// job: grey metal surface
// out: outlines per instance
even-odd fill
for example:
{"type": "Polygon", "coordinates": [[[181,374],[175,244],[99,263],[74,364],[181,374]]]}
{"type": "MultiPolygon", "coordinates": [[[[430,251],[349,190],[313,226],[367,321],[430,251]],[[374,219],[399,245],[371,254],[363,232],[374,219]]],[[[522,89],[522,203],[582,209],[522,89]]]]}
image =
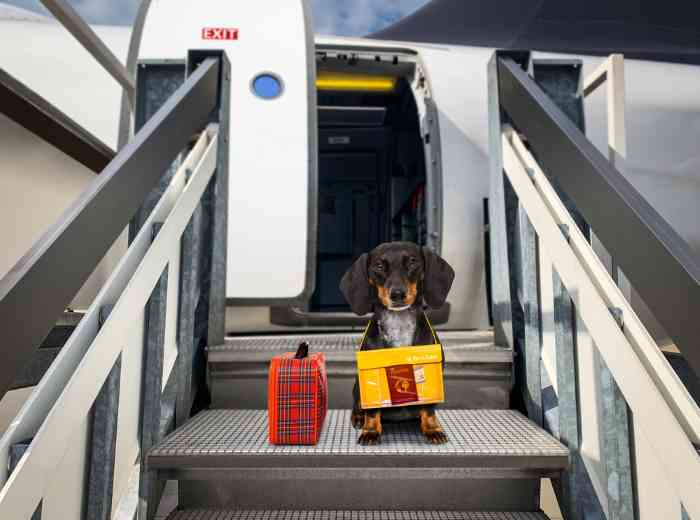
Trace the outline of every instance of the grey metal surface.
{"type": "MultiPolygon", "coordinates": [[[[311,350],[323,351],[327,353],[336,352],[353,352],[357,350],[362,336],[361,332],[351,333],[318,333],[267,335],[228,336],[224,345],[216,345],[208,347],[210,361],[223,360],[229,359],[231,354],[238,354],[244,352],[262,352],[273,353],[291,351],[296,351],[299,342],[306,341],[309,345],[311,350]]],[[[496,347],[493,343],[493,332],[489,330],[438,331],[436,331],[446,352],[476,351],[492,352],[501,360],[509,360],[510,351],[501,347],[496,347]]]]}
{"type": "Polygon", "coordinates": [[[40,348],[36,352],[30,363],[22,369],[9,389],[10,390],[29,387],[37,385],[45,373],[51,365],[74,330],[84,313],[69,312],[64,313],[42,343],[40,348]]]}
{"type": "MultiPolygon", "coordinates": [[[[185,61],[177,62],[170,60],[162,62],[156,62],[140,63],[137,72],[138,95],[135,100],[134,125],[134,131],[138,132],[157,112],[177,90],[185,82],[185,61]]],[[[147,194],[139,208],[129,224],[129,244],[134,239],[145,222],[170,184],[181,163],[183,154],[179,153],[163,173],[154,188],[147,194]]]]}
{"type": "MultiPolygon", "coordinates": [[[[135,101],[134,126],[138,132],[156,113],[185,80],[186,67],[184,60],[179,61],[169,60],[154,62],[140,63],[137,69],[137,97],[135,101]]],[[[129,241],[133,240],[167,189],[182,160],[181,152],[163,174],[156,185],[147,195],[141,206],[132,219],[129,226],[129,241]]],[[[186,354],[181,355],[180,349],[187,351],[189,347],[186,334],[189,330],[190,321],[195,311],[188,312],[187,306],[193,304],[189,298],[182,291],[179,300],[180,310],[178,317],[178,354],[175,377],[186,377],[189,369],[191,373],[191,355],[188,359],[186,354]]],[[[190,234],[186,231],[182,239],[181,276],[181,291],[191,290],[189,273],[192,260],[186,251],[190,234]]],[[[192,219],[196,219],[198,211],[196,209],[192,219]]],[[[199,266],[199,258],[197,258],[195,264],[199,266]]]]}
{"type": "Polygon", "coordinates": [[[581,59],[534,59],[532,63],[532,76],[554,102],[582,132],[585,132],[585,115],[583,101],[582,71],[583,63],[581,59]]]}
{"type": "Polygon", "coordinates": [[[625,399],[601,356],[597,356],[601,365],[599,374],[602,399],[602,435],[603,459],[605,464],[607,480],[608,510],[610,518],[614,520],[635,520],[635,508],[636,500],[634,486],[634,473],[632,461],[633,441],[632,415],[625,399]]]}
{"type": "MultiPolygon", "coordinates": [[[[107,520],[111,518],[118,418],[119,400],[121,376],[122,357],[120,353],[115,363],[96,398],[92,408],[92,425],[90,435],[88,471],[86,509],[85,520],[107,520]]],[[[99,323],[102,327],[113,307],[109,305],[100,309],[99,323]]]]}
{"type": "MultiPolygon", "coordinates": [[[[206,344],[218,344],[223,342],[225,338],[226,290],[226,278],[228,247],[229,155],[230,88],[231,68],[225,53],[221,53],[219,59],[221,66],[221,81],[219,89],[219,102],[218,111],[215,117],[219,124],[219,135],[220,145],[218,149],[216,172],[212,182],[212,196],[209,209],[211,228],[211,247],[207,248],[209,269],[207,274],[209,303],[208,308],[208,324],[206,344]]],[[[313,123],[315,123],[315,106],[313,123]]]]}
{"type": "Polygon", "coordinates": [[[700,332],[700,320],[696,319],[700,303],[700,263],[697,256],[678,234],[601,153],[536,83],[511,60],[501,59],[498,64],[500,103],[520,131],[524,133],[544,171],[555,179],[572,200],[638,292],[696,372],[700,372],[700,350],[696,345],[700,332]]]}
{"type": "Polygon", "coordinates": [[[67,0],[39,0],[56,18],[116,81],[120,84],[133,102],[135,93],[135,82],[132,75],[93,30],[81,17],[67,0]]]}
{"type": "MultiPolygon", "coordinates": [[[[481,363],[455,367],[448,364],[444,372],[445,402],[440,404],[439,409],[509,409],[512,386],[511,366],[507,364],[487,364],[481,363]]],[[[211,393],[213,407],[232,409],[238,408],[267,409],[267,386],[269,367],[267,362],[251,368],[243,366],[217,366],[215,371],[209,366],[209,386],[211,393]]],[[[351,408],[354,402],[353,395],[353,388],[356,378],[356,369],[354,364],[350,367],[339,366],[334,363],[327,363],[329,394],[329,405],[333,408],[351,408]]]]}
{"type": "MultiPolygon", "coordinates": [[[[29,448],[32,440],[30,438],[24,442],[18,443],[11,446],[8,461],[8,476],[12,473],[19,463],[23,455],[29,448]]],[[[41,520],[43,504],[43,500],[40,500],[30,520],[41,520]]]]}
{"type": "Polygon", "coordinates": [[[244,508],[253,509],[376,510],[395,509],[410,511],[428,510],[493,511],[538,511],[540,505],[533,500],[539,478],[513,478],[507,475],[454,474],[440,469],[394,470],[381,471],[364,468],[325,471],[321,469],[314,470],[313,475],[296,473],[285,476],[286,471],[269,472],[261,475],[257,470],[242,472],[237,476],[207,474],[207,480],[181,480],[179,506],[184,509],[203,508],[233,509],[244,508]]]}
{"type": "Polygon", "coordinates": [[[204,224],[203,206],[201,200],[191,218],[183,234],[181,241],[181,272],[177,337],[178,355],[176,362],[177,372],[176,425],[180,426],[189,418],[193,400],[192,387],[193,362],[196,348],[199,348],[199,341],[200,334],[197,328],[197,308],[202,290],[202,281],[205,269],[201,269],[205,237],[203,228],[204,224]]]}
{"type": "Polygon", "coordinates": [[[522,349],[525,380],[522,385],[521,391],[524,396],[528,417],[541,427],[543,423],[542,398],[541,391],[541,350],[542,346],[540,305],[539,298],[539,263],[538,240],[534,229],[523,207],[519,204],[518,208],[517,233],[518,231],[517,250],[518,264],[516,268],[519,280],[518,289],[518,298],[523,314],[523,344],[522,349]]]}
{"type": "Polygon", "coordinates": [[[17,377],[10,386],[8,390],[31,387],[37,385],[60,352],[61,347],[45,347],[43,346],[36,350],[35,354],[29,363],[20,372],[17,377]]]}
{"type": "Polygon", "coordinates": [[[488,468],[540,470],[557,470],[567,466],[568,450],[543,430],[514,410],[440,410],[438,416],[450,440],[444,446],[427,444],[415,423],[388,423],[384,425],[383,443],[369,447],[356,444],[358,433],[350,424],[350,410],[329,410],[321,436],[316,446],[277,446],[269,443],[267,437],[267,413],[259,410],[208,410],[201,413],[167,437],[149,453],[148,462],[150,468],[220,467],[272,467],[276,468],[325,467],[360,467],[375,468],[390,467],[488,468]]]}
{"type": "Polygon", "coordinates": [[[296,350],[299,342],[304,341],[309,342],[310,350],[336,351],[352,351],[356,350],[361,338],[361,333],[333,333],[329,334],[306,334],[276,335],[230,336],[226,338],[226,344],[208,347],[208,352],[212,355],[227,352],[235,353],[246,352],[280,352],[296,350]]]}
{"type": "Polygon", "coordinates": [[[42,343],[40,347],[36,352],[30,363],[23,368],[9,389],[10,390],[29,387],[37,385],[58,355],[63,347],[70,337],[83,315],[82,312],[65,311],[61,316],[42,343]]]}
{"type": "Polygon", "coordinates": [[[108,146],[50,103],[6,72],[0,68],[0,112],[86,167],[97,173],[101,172],[104,168],[115,156],[115,152],[108,146]]]}
{"type": "Polygon", "coordinates": [[[0,327],[2,344],[13,346],[3,351],[3,363],[0,369],[0,396],[4,394],[20,370],[30,362],[36,350],[66,307],[121,232],[148,192],[155,184],[174,157],[187,143],[193,134],[203,129],[216,102],[219,65],[215,59],[199,68],[105,169],[80,196],[0,281],[0,327]],[[55,276],[58,268],[62,276],[55,276]]]}
{"type": "MultiPolygon", "coordinates": [[[[351,312],[321,312],[307,311],[295,306],[288,306],[284,307],[276,306],[272,306],[270,313],[270,321],[274,324],[287,326],[308,327],[329,327],[333,326],[349,328],[352,327],[363,329],[370,315],[359,316],[351,312]]],[[[426,311],[431,321],[435,325],[445,324],[448,321],[450,312],[450,305],[447,301],[440,309],[429,309],[426,311]]],[[[235,300],[228,300],[228,304],[234,304],[235,300]]]]}
{"type": "MultiPolygon", "coordinates": [[[[329,381],[329,407],[334,408],[350,408],[353,404],[352,390],[356,377],[355,353],[361,337],[360,333],[309,334],[229,337],[224,345],[208,348],[208,372],[213,408],[244,408],[267,409],[267,383],[270,359],[275,353],[295,351],[301,341],[309,341],[312,351],[325,351],[329,381]]],[[[478,409],[498,409],[509,408],[510,393],[512,389],[512,351],[493,345],[492,331],[440,331],[439,335],[444,347],[446,359],[444,374],[446,402],[439,406],[443,408],[478,409]]]]}
{"type": "Polygon", "coordinates": [[[490,161],[489,192],[489,229],[492,314],[495,337],[495,343],[500,346],[514,348],[513,335],[507,236],[504,179],[501,143],[502,137],[501,111],[499,101],[499,86],[498,53],[491,58],[488,65],[489,135],[489,157],[490,161]]]}
{"type": "Polygon", "coordinates": [[[421,129],[424,134],[423,138],[426,143],[430,143],[430,156],[426,171],[426,182],[425,187],[427,227],[427,239],[425,245],[438,254],[442,254],[443,205],[443,188],[442,149],[438,110],[435,101],[429,97],[425,97],[425,119],[422,123],[421,129]]]}
{"type": "Polygon", "coordinates": [[[308,158],[307,212],[308,232],[307,236],[306,265],[304,287],[296,299],[296,304],[307,305],[316,289],[316,280],[318,244],[319,216],[318,198],[319,190],[319,158],[318,113],[316,79],[317,70],[313,9],[310,1],[306,0],[301,3],[303,11],[306,55],[307,97],[307,148],[308,158]]]}
{"type": "Polygon", "coordinates": [[[700,374],[694,373],[685,360],[682,355],[677,353],[664,351],[663,353],[667,360],[674,370],[696,403],[700,404],[700,374]]]}
{"type": "MultiPolygon", "coordinates": [[[[546,94],[581,131],[585,133],[585,123],[584,100],[582,93],[583,88],[582,61],[577,59],[539,59],[533,61],[533,78],[546,94]]],[[[578,210],[574,201],[561,187],[555,178],[550,177],[553,187],[581,231],[590,243],[590,227],[578,210]]],[[[569,241],[569,230],[562,227],[562,231],[569,241]]]]}
{"type": "Polygon", "coordinates": [[[235,510],[231,511],[219,510],[199,510],[174,511],[167,520],[547,520],[548,518],[544,513],[534,512],[484,512],[450,511],[382,511],[321,510],[317,511],[301,510],[274,511],[256,510],[235,510]]]}
{"type": "MultiPolygon", "coordinates": [[[[596,357],[600,363],[600,370],[597,376],[599,380],[602,400],[602,458],[606,471],[607,512],[609,518],[617,520],[630,520],[634,518],[634,508],[635,502],[631,459],[631,440],[627,404],[602,358],[596,353],[596,357]]],[[[535,60],[533,64],[533,74],[536,82],[563,112],[581,131],[585,133],[585,121],[582,91],[582,62],[578,60],[535,60]]],[[[590,227],[578,210],[574,201],[561,188],[556,191],[579,228],[590,241],[590,227]]],[[[588,499],[589,505],[581,514],[591,514],[590,509],[594,510],[596,515],[602,515],[596,501],[588,499]]],[[[577,485],[588,487],[587,483],[577,485]]],[[[583,327],[582,323],[577,323],[578,327],[583,327]]],[[[579,480],[585,477],[574,477],[579,480]]],[[[622,326],[622,320],[617,322],[622,326]]]]}
{"type": "Polygon", "coordinates": [[[175,415],[178,386],[178,366],[176,362],[163,386],[163,390],[161,396],[161,410],[159,430],[159,438],[161,439],[174,430],[176,426],[176,419],[175,415]]]}
{"type": "Polygon", "coordinates": [[[166,313],[167,309],[168,267],[167,264],[146,305],[145,329],[143,350],[144,354],[142,384],[140,431],[140,450],[141,454],[138,517],[149,520],[154,517],[160,498],[163,483],[159,482],[154,471],[150,470],[145,463],[148,450],[160,441],[162,411],[161,407],[166,313]]]}
{"type": "Polygon", "coordinates": [[[553,271],[554,311],[557,377],[558,381],[558,409],[560,441],[571,450],[571,465],[556,484],[555,489],[563,513],[568,520],[606,519],[589,477],[580,453],[581,436],[579,418],[578,383],[576,337],[576,317],[574,305],[558,274],[553,271]]]}
{"type": "Polygon", "coordinates": [[[118,409],[121,368],[121,353],[93,404],[93,412],[91,436],[89,447],[89,477],[87,483],[88,488],[86,504],[86,520],[107,520],[111,517],[117,431],[118,409]]]}

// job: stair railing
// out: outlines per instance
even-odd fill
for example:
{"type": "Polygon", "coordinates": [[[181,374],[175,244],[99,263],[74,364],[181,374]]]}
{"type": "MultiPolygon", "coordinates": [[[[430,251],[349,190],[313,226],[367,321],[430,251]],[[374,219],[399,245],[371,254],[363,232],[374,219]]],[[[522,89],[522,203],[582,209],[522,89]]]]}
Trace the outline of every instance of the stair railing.
{"type": "Polygon", "coordinates": [[[139,518],[153,518],[164,485],[142,463],[149,448],[174,427],[176,416],[188,417],[195,398],[197,379],[192,373],[194,359],[208,342],[223,343],[227,196],[228,118],[228,62],[222,53],[190,54],[190,76],[91,184],[81,197],[0,283],[0,321],[3,327],[3,365],[0,369],[0,381],[4,386],[29,358],[79,288],[180,152],[186,150],[180,165],[117,266],[59,354],[0,440],[0,518],[41,518],[41,511],[63,518],[110,518],[117,509],[129,508],[128,489],[137,479],[139,518]]]}
{"type": "Polygon", "coordinates": [[[213,61],[197,70],[183,86],[118,155],[112,160],[99,177],[95,178],[77,200],[0,281],[0,327],[3,345],[12,347],[3,348],[3,363],[0,367],[0,396],[4,394],[18,372],[28,364],[36,349],[97,264],[122,232],[132,216],[175,157],[187,144],[192,136],[205,126],[217,101],[218,63],[213,61]],[[59,266],[62,270],[59,277],[55,271],[59,266]]]}
{"type": "MultiPolygon", "coordinates": [[[[700,459],[696,446],[700,440],[700,410],[590,245],[586,222],[611,252],[642,296],[658,295],[658,281],[646,284],[639,274],[669,275],[665,304],[680,299],[686,307],[680,314],[700,310],[700,300],[696,300],[698,266],[687,246],[605,158],[526,71],[530,57],[526,53],[496,54],[490,65],[492,173],[491,240],[493,285],[496,336],[516,349],[522,359],[524,380],[520,382],[527,414],[562,440],[571,450],[571,467],[554,486],[566,520],[607,517],[611,519],[700,517],[700,459]],[[659,265],[636,267],[634,260],[640,248],[648,248],[659,265]],[[549,336],[553,336],[554,352],[542,351],[549,336]],[[624,230],[631,235],[614,239],[624,230]]],[[[668,318],[663,323],[677,339],[688,360],[697,361],[697,349],[686,341],[689,328],[698,325],[668,318]]]]}

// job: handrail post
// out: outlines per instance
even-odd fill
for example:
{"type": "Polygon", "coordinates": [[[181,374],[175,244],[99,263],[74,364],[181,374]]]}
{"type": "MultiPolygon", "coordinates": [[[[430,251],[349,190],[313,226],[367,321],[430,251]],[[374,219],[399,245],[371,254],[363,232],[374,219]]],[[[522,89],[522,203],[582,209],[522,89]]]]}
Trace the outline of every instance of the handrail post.
{"type": "MultiPolygon", "coordinates": [[[[206,386],[206,371],[205,348],[210,345],[223,344],[225,335],[227,242],[229,171],[228,167],[229,147],[230,93],[230,64],[225,53],[217,51],[191,51],[187,61],[190,71],[205,58],[214,55],[218,57],[220,64],[219,85],[216,110],[213,116],[218,123],[218,136],[219,142],[216,171],[202,199],[202,207],[204,226],[199,233],[202,272],[198,273],[199,281],[191,284],[191,289],[198,297],[198,303],[193,302],[186,310],[190,317],[193,333],[180,344],[184,354],[179,363],[182,371],[179,375],[177,423],[181,424],[193,413],[209,405],[210,396],[206,386]],[[201,314],[194,314],[198,305],[207,310],[201,314]]],[[[187,320],[187,314],[181,314],[180,320],[187,320]]],[[[181,326],[188,322],[182,321],[181,326]]]]}
{"type": "MultiPolygon", "coordinates": [[[[599,369],[597,373],[602,397],[602,421],[604,425],[602,437],[602,444],[607,480],[608,510],[615,519],[624,520],[633,520],[635,516],[636,499],[635,480],[635,469],[633,465],[634,428],[633,419],[626,402],[612,374],[604,362],[598,355],[599,369]]],[[[589,94],[599,85],[605,82],[607,99],[608,151],[610,162],[618,169],[623,168],[626,155],[624,58],[615,53],[605,60],[601,65],[586,81],[588,88],[583,89],[584,96],[589,94]]],[[[631,286],[612,256],[609,267],[611,276],[631,304],[631,286]]]]}
{"type": "Polygon", "coordinates": [[[519,66],[529,69],[530,58],[529,53],[518,52],[510,53],[496,52],[489,63],[489,78],[490,158],[491,162],[489,216],[491,290],[493,306],[495,344],[510,347],[515,351],[515,371],[516,385],[521,390],[517,395],[522,401],[529,418],[539,425],[543,422],[542,391],[540,372],[541,342],[541,321],[538,288],[539,283],[538,270],[537,238],[527,216],[520,207],[516,196],[503,173],[501,140],[504,120],[508,118],[501,110],[499,99],[498,59],[504,56],[518,61],[519,66]]]}
{"type": "Polygon", "coordinates": [[[506,198],[502,159],[501,140],[502,125],[500,108],[498,66],[499,55],[497,51],[492,57],[488,65],[489,137],[490,179],[489,202],[489,223],[492,314],[494,330],[494,343],[499,346],[513,348],[513,324],[507,235],[506,212],[506,198]]]}
{"type": "Polygon", "coordinates": [[[225,339],[226,285],[228,238],[229,164],[230,75],[230,64],[225,54],[221,54],[218,120],[219,124],[219,144],[216,170],[214,179],[212,204],[211,208],[212,234],[212,244],[209,285],[209,306],[208,345],[222,345],[225,339]]]}
{"type": "MultiPolygon", "coordinates": [[[[150,304],[145,346],[144,391],[142,406],[141,476],[139,490],[139,516],[149,520],[154,518],[165,484],[147,465],[147,457],[151,447],[174,426],[181,424],[189,417],[195,401],[207,401],[205,378],[201,370],[205,346],[214,342],[222,342],[225,331],[225,295],[228,176],[229,64],[224,52],[211,53],[190,51],[187,61],[187,72],[191,75],[209,59],[214,58],[219,62],[216,95],[216,105],[208,120],[218,126],[216,137],[219,141],[216,169],[187,226],[180,243],[179,279],[175,282],[179,296],[177,336],[177,358],[169,378],[173,386],[173,417],[165,417],[168,412],[166,398],[161,392],[163,365],[163,332],[167,294],[167,268],[153,294],[156,298],[154,304],[150,304]],[[168,431],[162,431],[161,425],[168,419],[168,431]]],[[[159,186],[151,194],[133,223],[132,234],[136,234],[161,197],[180,161],[176,160],[175,165],[165,172],[159,186]]],[[[173,73],[178,74],[179,67],[174,67],[173,73]]],[[[211,133],[209,126],[205,131],[211,133]]]]}

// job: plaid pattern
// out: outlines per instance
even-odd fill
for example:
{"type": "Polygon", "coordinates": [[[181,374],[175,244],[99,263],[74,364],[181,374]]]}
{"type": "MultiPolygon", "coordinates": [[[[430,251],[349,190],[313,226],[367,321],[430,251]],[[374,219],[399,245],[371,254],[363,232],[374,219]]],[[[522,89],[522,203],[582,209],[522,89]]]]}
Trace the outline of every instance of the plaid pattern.
{"type": "Polygon", "coordinates": [[[303,359],[294,359],[294,353],[287,353],[273,357],[270,366],[268,395],[269,441],[274,444],[312,445],[317,443],[327,411],[327,379],[325,365],[325,355],[321,353],[314,353],[303,359]]]}

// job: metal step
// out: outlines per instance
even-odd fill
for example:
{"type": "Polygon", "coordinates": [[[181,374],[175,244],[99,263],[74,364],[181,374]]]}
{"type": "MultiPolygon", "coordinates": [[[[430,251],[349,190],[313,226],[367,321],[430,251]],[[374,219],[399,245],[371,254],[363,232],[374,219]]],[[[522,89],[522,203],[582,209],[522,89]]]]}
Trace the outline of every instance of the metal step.
{"type": "MultiPolygon", "coordinates": [[[[329,403],[331,408],[352,408],[352,389],[356,376],[355,353],[362,334],[356,333],[244,336],[227,338],[225,345],[208,347],[208,365],[213,407],[235,409],[240,408],[267,409],[267,381],[269,360],[275,353],[295,351],[300,341],[307,341],[312,351],[322,351],[326,353],[329,378],[329,403]]],[[[493,345],[493,331],[438,331],[444,347],[446,362],[444,375],[446,396],[444,408],[467,409],[504,409],[509,407],[509,398],[512,385],[512,350],[493,345]]]]}
{"type": "Polygon", "coordinates": [[[540,512],[479,512],[457,511],[358,511],[344,510],[300,511],[291,510],[281,511],[251,510],[204,510],[199,509],[174,511],[166,520],[550,520],[545,514],[540,512]]]}
{"type": "Polygon", "coordinates": [[[514,410],[441,410],[438,414],[450,441],[437,447],[425,442],[415,423],[385,424],[382,445],[362,446],[356,443],[358,432],[350,425],[350,410],[330,410],[318,446],[274,446],[267,442],[267,413],[259,410],[209,410],[199,414],[163,440],[148,456],[148,466],[162,479],[180,481],[180,508],[325,509],[424,509],[485,511],[539,511],[539,478],[556,477],[568,464],[568,450],[544,431],[514,410]]]}

